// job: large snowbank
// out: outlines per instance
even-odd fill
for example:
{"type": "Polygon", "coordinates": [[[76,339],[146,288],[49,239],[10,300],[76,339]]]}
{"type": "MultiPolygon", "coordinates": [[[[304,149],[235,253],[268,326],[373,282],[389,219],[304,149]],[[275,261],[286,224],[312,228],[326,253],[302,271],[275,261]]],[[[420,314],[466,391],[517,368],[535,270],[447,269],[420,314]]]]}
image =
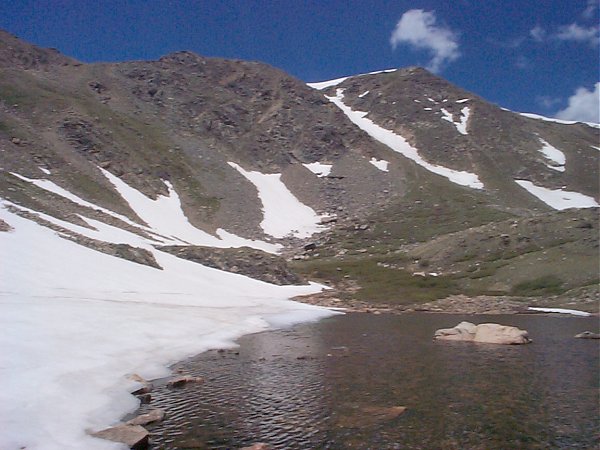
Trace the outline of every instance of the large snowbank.
{"type": "Polygon", "coordinates": [[[459,171],[438,165],[432,164],[424,160],[418,153],[417,149],[413,147],[401,136],[396,134],[392,131],[381,127],[366,117],[369,112],[355,111],[343,103],[343,90],[337,88],[336,97],[326,97],[342,110],[351,121],[375,139],[386,145],[395,151],[412,160],[429,171],[445,177],[452,182],[460,185],[478,189],[483,189],[483,184],[475,174],[464,171],[459,171]]]}

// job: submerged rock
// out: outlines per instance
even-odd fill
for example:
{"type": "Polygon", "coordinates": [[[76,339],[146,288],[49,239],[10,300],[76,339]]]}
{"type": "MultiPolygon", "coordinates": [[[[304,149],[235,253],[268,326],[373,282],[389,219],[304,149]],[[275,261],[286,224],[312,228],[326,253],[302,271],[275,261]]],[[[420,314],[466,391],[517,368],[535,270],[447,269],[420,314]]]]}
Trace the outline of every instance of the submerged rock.
{"type": "Polygon", "coordinates": [[[92,434],[92,436],[108,440],[125,444],[134,450],[140,450],[148,448],[148,438],[149,434],[147,430],[141,426],[137,425],[131,425],[124,424],[105,429],[92,434]]]}
{"type": "Polygon", "coordinates": [[[374,406],[355,406],[351,408],[344,414],[339,416],[336,421],[336,426],[343,428],[360,428],[369,427],[395,419],[404,413],[408,409],[404,406],[374,406]]]}
{"type": "Polygon", "coordinates": [[[583,332],[578,334],[574,336],[575,338],[588,339],[600,339],[600,334],[591,332],[589,331],[585,331],[583,332]]]}
{"type": "Polygon", "coordinates": [[[136,417],[126,422],[127,425],[145,425],[150,423],[159,421],[163,420],[165,416],[165,412],[160,409],[154,409],[149,412],[144,414],[139,415],[136,417]]]}
{"type": "Polygon", "coordinates": [[[170,380],[167,385],[174,388],[181,387],[189,383],[203,383],[204,381],[205,380],[201,377],[187,376],[177,376],[170,380]]]}
{"type": "Polygon", "coordinates": [[[256,443],[250,446],[241,448],[240,450],[271,450],[273,447],[268,444],[264,443],[256,443]]]}
{"type": "Polygon", "coordinates": [[[528,332],[512,326],[508,326],[492,323],[487,323],[476,325],[469,322],[462,322],[452,328],[437,330],[434,335],[434,339],[439,340],[466,341],[485,343],[512,345],[530,343],[531,341],[528,336],[528,332]]]}

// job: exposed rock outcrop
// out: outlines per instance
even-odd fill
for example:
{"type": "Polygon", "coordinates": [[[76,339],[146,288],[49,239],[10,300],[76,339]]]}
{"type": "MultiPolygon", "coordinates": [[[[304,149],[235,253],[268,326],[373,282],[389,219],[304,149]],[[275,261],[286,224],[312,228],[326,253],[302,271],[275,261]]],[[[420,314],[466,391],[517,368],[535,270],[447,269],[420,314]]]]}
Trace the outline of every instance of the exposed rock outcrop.
{"type": "Polygon", "coordinates": [[[108,440],[115,442],[119,442],[128,445],[133,450],[142,450],[147,448],[148,444],[148,438],[149,434],[147,430],[141,426],[137,425],[132,425],[122,424],[93,433],[92,436],[108,440]]]}
{"type": "Polygon", "coordinates": [[[230,272],[237,273],[277,285],[303,284],[303,280],[288,267],[286,262],[282,257],[246,247],[240,248],[228,248],[224,249],[194,246],[163,246],[158,249],[179,257],[210,267],[230,272]]]}
{"type": "Polygon", "coordinates": [[[598,333],[594,333],[589,331],[585,331],[576,335],[575,334],[575,338],[586,339],[600,339],[600,334],[598,333]]]}
{"type": "Polygon", "coordinates": [[[165,412],[160,409],[154,409],[147,413],[138,416],[126,422],[127,425],[138,425],[142,426],[150,423],[157,422],[163,420],[165,416],[165,412]]]}
{"type": "Polygon", "coordinates": [[[476,325],[469,322],[462,322],[453,328],[441,329],[437,330],[434,335],[434,339],[439,340],[464,341],[484,343],[512,345],[517,344],[524,344],[532,342],[528,336],[528,332],[515,327],[491,323],[487,323],[476,325]]]}

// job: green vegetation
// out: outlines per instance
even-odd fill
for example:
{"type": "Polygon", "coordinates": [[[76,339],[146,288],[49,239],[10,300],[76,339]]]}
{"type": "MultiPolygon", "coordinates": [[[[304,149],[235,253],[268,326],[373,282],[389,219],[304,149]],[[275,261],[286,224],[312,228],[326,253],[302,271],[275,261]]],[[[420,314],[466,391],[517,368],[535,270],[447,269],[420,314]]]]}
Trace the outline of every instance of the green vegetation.
{"type": "Polygon", "coordinates": [[[563,287],[564,282],[559,278],[554,275],[545,275],[540,277],[517,284],[513,287],[512,292],[514,295],[529,296],[535,296],[553,294],[559,294],[565,291],[563,287]]]}
{"type": "Polygon", "coordinates": [[[420,303],[442,298],[459,292],[458,284],[450,277],[414,276],[408,271],[384,267],[378,258],[363,258],[347,261],[325,260],[318,260],[292,263],[291,267],[307,278],[321,280],[336,283],[341,283],[348,279],[355,281],[361,287],[352,296],[358,299],[375,303],[398,304],[407,304],[420,303]]]}

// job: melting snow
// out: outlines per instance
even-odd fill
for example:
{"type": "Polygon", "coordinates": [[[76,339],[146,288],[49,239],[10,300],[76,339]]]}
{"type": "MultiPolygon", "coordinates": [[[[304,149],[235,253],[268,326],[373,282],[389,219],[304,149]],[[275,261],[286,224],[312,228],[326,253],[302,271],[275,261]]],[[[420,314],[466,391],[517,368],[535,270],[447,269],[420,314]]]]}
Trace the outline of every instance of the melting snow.
{"type": "Polygon", "coordinates": [[[389,162],[385,160],[377,160],[377,159],[373,157],[369,162],[374,166],[380,170],[386,172],[388,172],[388,168],[389,162]]]}
{"type": "Polygon", "coordinates": [[[51,173],[48,169],[42,167],[38,167],[41,171],[48,175],[52,174],[51,173]]]}
{"type": "Polygon", "coordinates": [[[221,229],[217,230],[218,238],[193,226],[184,215],[179,197],[169,182],[165,181],[169,191],[169,196],[159,196],[155,201],[128,185],[123,181],[109,172],[102,170],[105,175],[140,218],[149,225],[154,232],[178,241],[182,243],[223,248],[246,246],[274,253],[282,247],[261,241],[246,239],[236,236],[221,229]]]}
{"type": "Polygon", "coordinates": [[[584,316],[586,317],[591,315],[592,314],[586,312],[577,310],[569,309],[555,308],[533,307],[528,307],[529,310],[552,313],[560,313],[573,315],[578,316],[584,316]]]}
{"type": "Polygon", "coordinates": [[[265,233],[277,238],[282,238],[290,235],[300,238],[308,237],[317,232],[323,231],[325,228],[319,224],[322,218],[314,210],[300,202],[288,189],[281,180],[281,174],[264,174],[257,171],[247,171],[233,162],[227,163],[257,187],[259,197],[263,205],[263,219],[261,226],[265,233]]]}
{"type": "Polygon", "coordinates": [[[368,94],[369,94],[370,91],[368,90],[364,92],[357,97],[362,98],[368,94]]]}
{"type": "Polygon", "coordinates": [[[389,73],[397,71],[399,69],[385,69],[387,70],[375,71],[367,73],[343,77],[326,81],[318,82],[307,83],[308,86],[314,89],[318,90],[322,90],[327,88],[333,86],[337,85],[350,78],[383,73],[389,73]]]}
{"type": "MultiPolygon", "coordinates": [[[[553,118],[531,113],[517,113],[525,117],[546,121],[554,122],[562,124],[575,124],[582,123],[595,128],[600,128],[600,124],[589,122],[572,121],[553,118]]],[[[511,111],[504,108],[503,109],[507,111],[511,111]]]]}
{"type": "Polygon", "coordinates": [[[577,192],[567,191],[560,189],[554,190],[535,185],[531,182],[526,180],[516,180],[514,181],[530,193],[554,209],[561,210],[571,208],[587,208],[600,206],[593,198],[577,192]]]}
{"type": "Polygon", "coordinates": [[[450,112],[443,108],[440,109],[443,115],[442,120],[445,120],[453,124],[460,133],[466,136],[468,133],[466,129],[467,123],[470,115],[470,111],[469,107],[463,107],[461,111],[460,123],[454,122],[453,116],[450,112]]]}
{"type": "Polygon", "coordinates": [[[464,103],[470,100],[469,98],[466,98],[458,100],[454,103],[464,103]]]}
{"type": "Polygon", "coordinates": [[[128,393],[140,386],[126,378],[128,374],[136,373],[147,379],[168,375],[167,365],[211,348],[232,347],[234,339],[242,335],[305,320],[315,320],[333,313],[323,309],[289,301],[290,296],[318,292],[322,286],[275,286],[239,275],[216,270],[156,251],[155,255],[163,271],[97,252],[61,238],[53,231],[0,208],[0,217],[13,227],[15,231],[0,233],[0,244],[3,254],[10,255],[10,264],[3,264],[0,280],[0,375],[3,385],[0,395],[0,448],[11,449],[24,448],[54,450],[81,448],[92,450],[124,449],[123,445],[88,437],[86,430],[96,430],[112,425],[124,415],[135,410],[140,402],[128,393]]]}
{"type": "Polygon", "coordinates": [[[540,139],[543,147],[539,150],[547,159],[554,164],[547,164],[547,167],[557,171],[564,172],[565,168],[566,158],[564,153],[551,145],[547,141],[540,139]]]}
{"type": "Polygon", "coordinates": [[[441,111],[443,115],[442,120],[445,120],[453,124],[454,124],[453,117],[453,116],[450,112],[443,108],[441,108],[441,111]]]}
{"type": "Polygon", "coordinates": [[[353,123],[366,132],[372,137],[386,145],[395,151],[412,160],[429,171],[445,177],[457,184],[477,189],[483,189],[483,184],[479,180],[477,175],[464,171],[458,171],[426,162],[418,153],[417,149],[413,147],[402,137],[389,130],[382,128],[366,117],[369,112],[355,111],[343,103],[343,89],[337,89],[336,97],[326,97],[342,110],[353,123]]]}
{"type": "Polygon", "coordinates": [[[600,147],[596,146],[590,146],[593,148],[599,151],[600,151],[600,147]]]}
{"type": "Polygon", "coordinates": [[[304,164],[302,165],[319,177],[324,177],[329,175],[333,166],[330,164],[324,164],[317,162],[313,162],[315,163],[310,163],[304,164]]]}

